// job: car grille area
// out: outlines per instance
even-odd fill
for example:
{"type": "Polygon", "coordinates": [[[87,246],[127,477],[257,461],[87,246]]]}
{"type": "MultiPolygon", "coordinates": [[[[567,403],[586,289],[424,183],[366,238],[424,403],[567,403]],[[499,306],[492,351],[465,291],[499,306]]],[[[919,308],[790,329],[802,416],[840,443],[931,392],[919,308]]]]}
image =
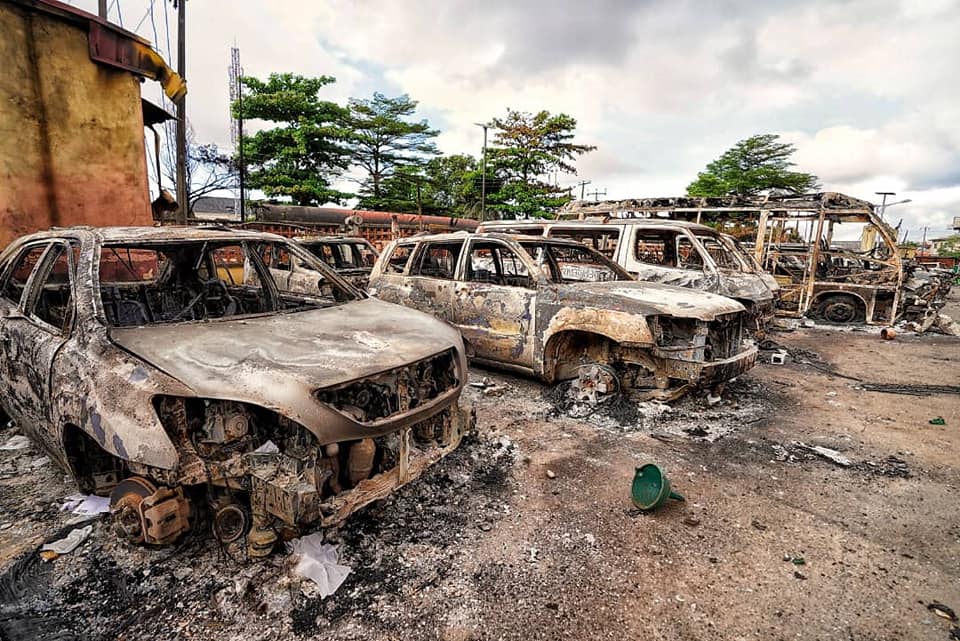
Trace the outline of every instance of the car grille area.
{"type": "Polygon", "coordinates": [[[455,350],[450,349],[428,358],[343,385],[318,391],[317,396],[320,401],[361,423],[372,424],[403,414],[443,395],[459,385],[458,365],[455,350]]]}
{"type": "Polygon", "coordinates": [[[721,360],[734,357],[740,352],[743,338],[742,318],[740,314],[734,314],[719,317],[709,324],[705,345],[705,361],[721,360]]]}

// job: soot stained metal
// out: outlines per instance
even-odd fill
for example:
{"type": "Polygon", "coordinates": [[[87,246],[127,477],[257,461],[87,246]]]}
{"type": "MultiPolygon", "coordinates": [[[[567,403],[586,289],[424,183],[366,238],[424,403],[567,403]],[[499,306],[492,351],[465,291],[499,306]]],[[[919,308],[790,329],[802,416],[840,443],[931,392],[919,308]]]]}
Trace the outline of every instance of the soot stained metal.
{"type": "Polygon", "coordinates": [[[0,255],[0,399],[6,412],[76,480],[82,491],[110,496],[118,532],[135,542],[166,545],[207,520],[216,536],[226,543],[245,536],[250,555],[267,555],[278,538],[337,524],[368,503],[388,495],[456,448],[473,415],[458,405],[466,374],[465,350],[457,330],[422,313],[367,297],[304,249],[276,235],[211,228],[159,228],[67,228],[34,234],[16,241],[0,255]],[[314,273],[310,291],[294,291],[273,278],[265,260],[283,253],[314,273]]]}

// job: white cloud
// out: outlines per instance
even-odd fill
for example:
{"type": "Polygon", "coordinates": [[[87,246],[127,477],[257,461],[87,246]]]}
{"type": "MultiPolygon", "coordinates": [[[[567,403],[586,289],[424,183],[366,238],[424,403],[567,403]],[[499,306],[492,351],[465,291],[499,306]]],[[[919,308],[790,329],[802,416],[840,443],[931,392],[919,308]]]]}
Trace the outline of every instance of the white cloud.
{"type": "MultiPolygon", "coordinates": [[[[189,3],[189,110],[199,139],[227,143],[226,67],[230,45],[238,40],[247,73],[262,76],[275,70],[338,77],[328,96],[336,101],[377,91],[410,93],[443,131],[437,143],[446,152],[479,154],[483,133],[474,124],[505,113],[505,109],[567,111],[579,120],[578,138],[600,148],[579,162],[580,176],[614,197],[678,193],[710,161],[738,140],[755,133],[780,132],[798,145],[798,167],[818,174],[826,186],[870,199],[877,190],[897,190],[915,202],[895,208],[914,226],[945,225],[960,208],[960,87],[954,76],[960,54],[960,3],[956,0],[733,1],[714,5],[684,0],[515,1],[417,0],[247,3],[208,0],[189,3]]],[[[127,22],[146,11],[147,0],[122,0],[127,22]]],[[[152,39],[149,21],[139,32],[152,39]]],[[[95,10],[93,0],[84,0],[79,5],[95,10]]]]}

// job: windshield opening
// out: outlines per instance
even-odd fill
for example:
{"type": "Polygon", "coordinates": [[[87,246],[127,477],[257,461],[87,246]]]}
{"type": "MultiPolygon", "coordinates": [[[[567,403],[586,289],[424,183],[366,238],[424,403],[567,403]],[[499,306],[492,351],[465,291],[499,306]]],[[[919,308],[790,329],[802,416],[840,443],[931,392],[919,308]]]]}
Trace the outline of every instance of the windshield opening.
{"type": "Polygon", "coordinates": [[[163,243],[109,244],[101,248],[98,268],[100,296],[107,324],[114,327],[124,327],[206,320],[329,307],[355,298],[350,290],[321,271],[312,257],[301,255],[288,243],[266,241],[251,244],[234,240],[200,240],[163,243]],[[308,264],[312,277],[311,287],[298,291],[291,290],[287,284],[276,281],[263,262],[263,257],[284,256],[287,263],[308,264]]]}
{"type": "Polygon", "coordinates": [[[354,242],[306,242],[302,243],[312,254],[336,270],[371,269],[376,261],[377,254],[371,246],[363,242],[358,241],[354,242]]]}
{"type": "Polygon", "coordinates": [[[555,244],[531,242],[520,242],[521,246],[537,261],[538,265],[548,267],[551,281],[557,283],[586,282],[602,282],[628,280],[634,280],[631,276],[603,256],[585,247],[577,245],[555,244]]]}
{"type": "Polygon", "coordinates": [[[710,256],[718,268],[731,270],[742,271],[745,266],[741,260],[736,255],[720,238],[715,236],[698,234],[696,237],[710,256]]]}

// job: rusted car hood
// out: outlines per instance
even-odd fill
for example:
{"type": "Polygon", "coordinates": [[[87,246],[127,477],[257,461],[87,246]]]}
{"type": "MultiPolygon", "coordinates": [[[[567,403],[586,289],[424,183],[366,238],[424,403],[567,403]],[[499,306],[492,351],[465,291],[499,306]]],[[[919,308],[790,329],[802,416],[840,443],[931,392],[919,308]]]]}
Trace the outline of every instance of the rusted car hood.
{"type": "Polygon", "coordinates": [[[242,401],[278,410],[305,411],[302,407],[293,408],[316,389],[342,383],[404,365],[461,344],[456,328],[415,310],[373,299],[366,300],[330,308],[234,320],[110,329],[110,337],[118,345],[180,381],[201,397],[242,401]]]}
{"type": "Polygon", "coordinates": [[[720,271],[721,276],[717,293],[728,297],[755,302],[765,302],[773,299],[774,295],[764,278],[759,274],[744,273],[725,269],[720,271]]]}
{"type": "Polygon", "coordinates": [[[610,282],[584,283],[555,286],[560,303],[583,306],[587,305],[629,311],[633,308],[643,314],[665,314],[681,317],[691,317],[706,321],[713,320],[716,316],[728,313],[741,312],[745,309],[740,303],[726,297],[681,287],[637,281],[614,281],[610,282]]]}

